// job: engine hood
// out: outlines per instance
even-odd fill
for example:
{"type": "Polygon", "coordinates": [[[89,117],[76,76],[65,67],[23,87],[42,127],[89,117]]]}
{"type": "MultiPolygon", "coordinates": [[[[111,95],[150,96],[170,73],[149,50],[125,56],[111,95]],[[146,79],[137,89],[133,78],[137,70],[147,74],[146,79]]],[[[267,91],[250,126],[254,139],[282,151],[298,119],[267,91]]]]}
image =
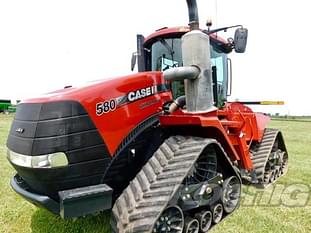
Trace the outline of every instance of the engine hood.
{"type": "Polygon", "coordinates": [[[155,83],[160,83],[164,82],[162,76],[162,72],[144,72],[131,75],[105,79],[92,81],[83,85],[74,86],[61,89],[57,90],[34,97],[23,100],[21,103],[38,103],[55,101],[66,100],[76,100],[80,101],[84,98],[88,98],[88,102],[89,101],[94,98],[100,99],[106,97],[107,93],[112,96],[120,94],[120,92],[125,94],[132,88],[151,85],[155,83]]]}
{"type": "MultiPolygon", "coordinates": [[[[45,120],[61,118],[69,116],[74,116],[76,110],[73,106],[77,104],[86,112],[95,126],[102,138],[106,143],[109,154],[112,156],[123,139],[129,134],[132,129],[145,119],[161,111],[161,107],[163,103],[172,99],[168,84],[164,80],[162,72],[145,72],[111,79],[98,80],[79,87],[71,87],[44,94],[35,98],[23,100],[20,104],[21,107],[27,104],[37,105],[35,110],[41,112],[41,117],[31,120],[45,120]],[[42,114],[48,114],[48,116],[42,116],[42,114]]],[[[29,106],[22,109],[31,109],[29,106]]],[[[17,107],[17,116],[19,111],[17,107]]]]}

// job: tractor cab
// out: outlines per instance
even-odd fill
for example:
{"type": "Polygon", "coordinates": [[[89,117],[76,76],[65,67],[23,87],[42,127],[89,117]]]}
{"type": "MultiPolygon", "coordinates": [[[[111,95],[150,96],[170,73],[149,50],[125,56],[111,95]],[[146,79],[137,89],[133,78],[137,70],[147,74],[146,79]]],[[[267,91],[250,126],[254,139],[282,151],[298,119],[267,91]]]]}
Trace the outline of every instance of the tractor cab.
{"type": "MultiPolygon", "coordinates": [[[[151,71],[159,71],[163,72],[169,69],[183,66],[182,57],[181,41],[182,41],[181,37],[190,30],[189,27],[178,27],[176,28],[163,28],[158,30],[145,39],[142,35],[137,35],[137,53],[134,53],[132,59],[132,69],[133,71],[137,58],[138,64],[138,72],[151,71]]],[[[231,92],[231,61],[228,57],[227,54],[231,52],[233,48],[232,42],[223,40],[222,38],[218,37],[216,33],[212,33],[210,36],[210,47],[213,84],[214,105],[217,107],[221,107],[227,99],[227,97],[231,92]]],[[[180,81],[171,81],[171,88],[174,99],[184,95],[184,80],[180,81]]],[[[203,30],[203,32],[209,33],[208,32],[203,30]]]]}

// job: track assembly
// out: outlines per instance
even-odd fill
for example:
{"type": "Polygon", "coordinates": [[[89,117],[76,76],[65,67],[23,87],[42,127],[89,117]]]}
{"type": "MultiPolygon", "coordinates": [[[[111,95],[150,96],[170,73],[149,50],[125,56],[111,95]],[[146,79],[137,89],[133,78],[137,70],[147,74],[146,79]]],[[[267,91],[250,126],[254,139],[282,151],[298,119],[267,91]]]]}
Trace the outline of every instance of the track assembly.
{"type": "Polygon", "coordinates": [[[240,199],[241,182],[234,170],[232,171],[230,176],[220,173],[221,167],[217,166],[217,156],[226,156],[218,143],[213,139],[208,139],[193,137],[174,136],[169,138],[164,142],[130,184],[116,202],[113,208],[113,219],[112,224],[114,233],[139,233],[159,233],[170,232],[175,233],[180,232],[191,233],[206,232],[225,217],[227,213],[231,212],[238,206],[240,199]],[[224,212],[224,204],[227,208],[224,212]]]}
{"type": "Polygon", "coordinates": [[[254,147],[252,159],[258,181],[256,185],[257,187],[264,188],[273,183],[279,178],[284,175],[285,175],[288,169],[288,156],[286,148],[284,142],[283,137],[280,131],[275,129],[266,129],[262,141],[254,147]]]}

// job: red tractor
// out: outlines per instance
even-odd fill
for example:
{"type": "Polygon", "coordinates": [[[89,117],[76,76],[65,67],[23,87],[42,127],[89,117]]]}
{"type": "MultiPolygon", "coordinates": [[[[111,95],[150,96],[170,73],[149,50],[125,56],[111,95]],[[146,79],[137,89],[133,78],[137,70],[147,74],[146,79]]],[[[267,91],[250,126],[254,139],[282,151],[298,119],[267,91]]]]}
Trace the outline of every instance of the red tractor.
{"type": "Polygon", "coordinates": [[[170,232],[179,233],[206,232],[238,207],[240,202],[242,182],[263,187],[273,182],[287,171],[288,157],[281,131],[266,128],[269,118],[263,114],[255,113],[241,102],[227,102],[227,96],[231,89],[231,63],[227,56],[232,50],[240,53],[245,51],[248,30],[238,25],[234,37],[226,42],[215,33],[232,27],[203,30],[199,28],[196,0],[187,0],[189,15],[189,27],[165,28],[159,30],[146,38],[141,35],[137,35],[137,52],[132,59],[132,68],[137,61],[139,73],[114,79],[95,82],[80,88],[68,87],[36,98],[24,100],[18,107],[7,142],[8,152],[8,159],[17,172],[11,182],[12,189],[29,201],[65,218],[77,217],[105,210],[112,209],[112,232],[170,232]]]}

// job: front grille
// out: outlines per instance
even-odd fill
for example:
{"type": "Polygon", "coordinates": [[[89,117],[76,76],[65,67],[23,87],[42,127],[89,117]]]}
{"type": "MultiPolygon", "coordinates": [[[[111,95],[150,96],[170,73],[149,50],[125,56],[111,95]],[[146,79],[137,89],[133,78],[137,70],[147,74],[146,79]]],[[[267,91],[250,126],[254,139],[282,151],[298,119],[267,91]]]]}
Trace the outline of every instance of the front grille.
{"type": "Polygon", "coordinates": [[[18,105],[16,115],[11,127],[7,143],[7,147],[14,152],[21,154],[34,156],[39,155],[48,154],[56,152],[65,152],[68,157],[69,163],[79,162],[104,158],[110,158],[109,153],[105,144],[94,124],[85,110],[78,102],[70,101],[59,101],[61,102],[39,103],[23,103],[18,105]]]}
{"type": "Polygon", "coordinates": [[[68,166],[57,168],[33,168],[23,167],[12,164],[25,183],[36,193],[46,195],[58,201],[58,191],[65,190],[86,186],[99,184],[107,167],[111,160],[111,158],[104,141],[98,131],[88,114],[80,103],[72,101],[58,101],[60,102],[40,103],[24,103],[18,105],[16,115],[11,127],[7,143],[8,149],[20,154],[34,156],[59,152],[64,152],[69,162],[68,166]]]}

